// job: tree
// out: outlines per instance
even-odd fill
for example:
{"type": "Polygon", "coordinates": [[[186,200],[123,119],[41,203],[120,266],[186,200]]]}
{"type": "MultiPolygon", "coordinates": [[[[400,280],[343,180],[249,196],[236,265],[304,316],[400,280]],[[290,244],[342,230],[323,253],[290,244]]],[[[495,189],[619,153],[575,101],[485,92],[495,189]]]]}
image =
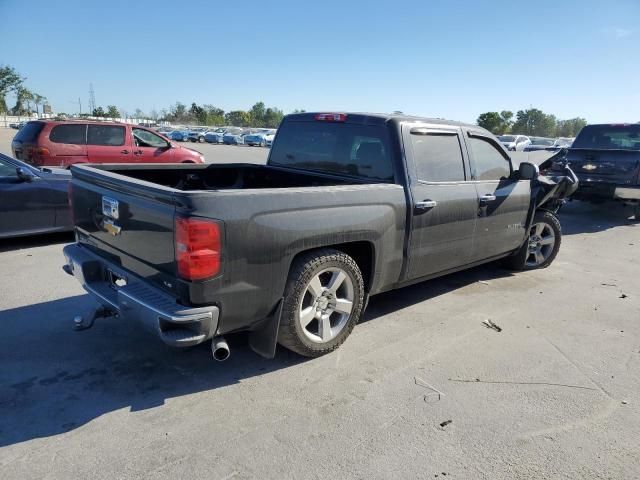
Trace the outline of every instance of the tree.
{"type": "Polygon", "coordinates": [[[141,109],[137,108],[136,108],[134,112],[134,118],[138,119],[142,119],[145,118],[145,114],[144,113],[141,109]]]}
{"type": "Polygon", "coordinates": [[[120,113],[115,105],[107,105],[106,117],[113,118],[120,118],[120,113]]]}
{"type": "Polygon", "coordinates": [[[516,113],[516,120],[512,127],[513,133],[535,136],[549,137],[555,135],[556,125],[556,120],[555,116],[546,114],[538,109],[532,108],[525,111],[521,110],[516,113]]]}
{"type": "Polygon", "coordinates": [[[92,111],[92,116],[99,117],[105,117],[105,113],[102,107],[99,106],[99,107],[94,108],[93,113],[92,111]]]}
{"type": "Polygon", "coordinates": [[[556,125],[555,136],[560,137],[575,137],[580,131],[588,123],[585,118],[576,117],[576,118],[565,120],[559,120],[556,125]]]}
{"type": "Polygon", "coordinates": [[[223,125],[225,121],[224,116],[225,113],[223,109],[221,109],[209,104],[205,104],[203,107],[206,111],[207,116],[206,119],[206,125],[215,125],[219,126],[223,125]]]}
{"type": "Polygon", "coordinates": [[[237,110],[226,113],[224,118],[227,125],[240,126],[249,126],[250,122],[250,115],[247,111],[237,110]]]}
{"type": "Polygon", "coordinates": [[[33,99],[33,93],[23,86],[21,84],[16,90],[16,103],[12,110],[13,115],[27,115],[31,113],[30,103],[33,99]]]}
{"type": "Polygon", "coordinates": [[[46,97],[36,93],[33,93],[33,101],[36,107],[36,112],[39,116],[39,105],[47,101],[46,97]]]}
{"type": "Polygon", "coordinates": [[[477,120],[477,124],[495,134],[503,134],[509,131],[510,127],[511,127],[513,114],[511,111],[504,111],[500,112],[487,112],[480,115],[477,120]]]}
{"type": "Polygon", "coordinates": [[[0,113],[6,113],[8,109],[6,103],[6,95],[11,92],[17,92],[22,85],[25,79],[18,74],[13,67],[7,66],[0,66],[0,113]]]}
{"type": "Polygon", "coordinates": [[[264,102],[258,102],[253,105],[249,112],[250,118],[250,122],[251,126],[258,127],[263,127],[265,123],[265,118],[266,110],[264,102]]]}
{"type": "Polygon", "coordinates": [[[269,107],[271,108],[267,108],[265,112],[263,126],[270,128],[277,128],[281,122],[284,116],[283,112],[275,107],[273,108],[269,107]]]}
{"type": "Polygon", "coordinates": [[[207,114],[206,110],[202,107],[193,102],[189,111],[190,114],[195,120],[198,124],[202,125],[206,124],[207,118],[207,114]]]}

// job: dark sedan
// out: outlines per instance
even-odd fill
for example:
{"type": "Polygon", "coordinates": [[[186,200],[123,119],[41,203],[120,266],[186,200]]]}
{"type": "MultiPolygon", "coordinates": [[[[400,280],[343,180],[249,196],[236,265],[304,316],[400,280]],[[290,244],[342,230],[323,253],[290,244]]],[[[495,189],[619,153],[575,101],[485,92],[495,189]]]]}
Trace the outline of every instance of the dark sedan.
{"type": "Polygon", "coordinates": [[[51,232],[69,231],[73,229],[68,202],[68,186],[71,175],[68,170],[52,169],[47,168],[39,169],[33,167],[5,155],[0,154],[0,238],[51,232]]]}

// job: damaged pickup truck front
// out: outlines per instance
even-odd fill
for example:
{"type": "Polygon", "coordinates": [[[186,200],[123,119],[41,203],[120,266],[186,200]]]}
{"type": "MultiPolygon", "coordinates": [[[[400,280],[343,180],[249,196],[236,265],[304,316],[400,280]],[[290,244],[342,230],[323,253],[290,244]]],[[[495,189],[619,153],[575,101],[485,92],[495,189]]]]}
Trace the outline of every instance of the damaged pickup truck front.
{"type": "Polygon", "coordinates": [[[318,356],[334,350],[344,342],[362,316],[370,296],[499,259],[517,271],[548,267],[558,253],[561,241],[561,226],[554,212],[577,187],[577,179],[568,167],[557,177],[540,176],[538,165],[527,161],[514,165],[509,153],[491,133],[475,125],[398,115],[328,113],[301,113],[287,116],[280,126],[266,165],[232,164],[188,165],[109,165],[73,166],[71,197],[77,242],[64,248],[66,272],[75,276],[100,305],[95,314],[76,319],[79,329],[91,325],[94,317],[111,315],[143,321],[166,344],[181,348],[211,340],[214,359],[226,359],[230,353],[223,335],[248,330],[250,347],[265,357],[273,357],[277,343],[304,356],[318,356]]]}

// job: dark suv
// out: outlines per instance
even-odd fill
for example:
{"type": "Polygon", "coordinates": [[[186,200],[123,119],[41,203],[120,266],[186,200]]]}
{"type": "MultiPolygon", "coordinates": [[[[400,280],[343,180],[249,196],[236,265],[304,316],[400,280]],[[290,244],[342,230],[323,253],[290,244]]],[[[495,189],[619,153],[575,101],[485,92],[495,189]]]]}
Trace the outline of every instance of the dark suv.
{"type": "Polygon", "coordinates": [[[136,125],[111,122],[72,121],[30,121],[16,134],[12,142],[13,157],[38,167],[44,166],[65,167],[80,163],[204,163],[204,157],[197,151],[180,146],[165,137],[150,129],[136,125]]]}
{"type": "Polygon", "coordinates": [[[567,154],[567,159],[571,167],[577,175],[580,181],[580,186],[574,197],[585,200],[593,201],[616,200],[636,206],[636,219],[640,219],[640,124],[595,124],[584,127],[579,134],[567,154]]]}

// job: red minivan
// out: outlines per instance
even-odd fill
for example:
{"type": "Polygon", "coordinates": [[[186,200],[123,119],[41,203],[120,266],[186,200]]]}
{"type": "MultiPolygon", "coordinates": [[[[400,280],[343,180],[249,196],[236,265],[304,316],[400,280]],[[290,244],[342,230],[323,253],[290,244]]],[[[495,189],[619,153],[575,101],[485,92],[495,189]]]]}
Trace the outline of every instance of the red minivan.
{"type": "Polygon", "coordinates": [[[68,167],[73,164],[84,163],[204,163],[204,158],[202,154],[192,149],[180,146],[165,137],[150,129],[135,125],[110,122],[70,121],[53,121],[40,120],[27,122],[15,136],[12,142],[13,157],[35,166],[68,167]]]}

